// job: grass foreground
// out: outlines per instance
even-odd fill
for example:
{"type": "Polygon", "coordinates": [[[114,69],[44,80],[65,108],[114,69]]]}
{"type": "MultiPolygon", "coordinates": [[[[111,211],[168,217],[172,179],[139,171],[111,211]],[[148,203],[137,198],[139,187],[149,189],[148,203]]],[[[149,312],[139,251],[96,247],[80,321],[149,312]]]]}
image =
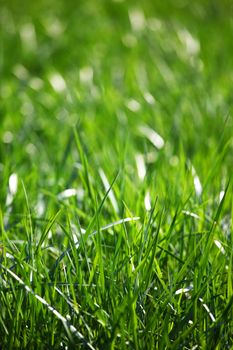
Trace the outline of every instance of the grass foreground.
{"type": "Polygon", "coordinates": [[[0,130],[0,349],[197,349],[233,349],[233,234],[232,230],[233,208],[232,187],[233,141],[232,99],[233,35],[232,5],[227,1],[197,1],[190,5],[188,1],[77,1],[25,1],[21,8],[16,0],[1,2],[0,31],[1,40],[0,61],[1,83],[0,130]]]}

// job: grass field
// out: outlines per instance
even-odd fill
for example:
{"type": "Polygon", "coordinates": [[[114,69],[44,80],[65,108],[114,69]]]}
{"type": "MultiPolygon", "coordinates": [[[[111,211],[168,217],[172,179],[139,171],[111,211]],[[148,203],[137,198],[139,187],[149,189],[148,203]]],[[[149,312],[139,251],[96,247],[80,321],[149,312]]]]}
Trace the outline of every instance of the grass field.
{"type": "Polygon", "coordinates": [[[233,76],[233,6],[231,1],[132,1],[27,1],[1,1],[0,58],[1,82],[0,127],[0,349],[175,349],[233,349],[233,234],[232,229],[233,207],[232,189],[233,141],[232,96],[233,76]]]}

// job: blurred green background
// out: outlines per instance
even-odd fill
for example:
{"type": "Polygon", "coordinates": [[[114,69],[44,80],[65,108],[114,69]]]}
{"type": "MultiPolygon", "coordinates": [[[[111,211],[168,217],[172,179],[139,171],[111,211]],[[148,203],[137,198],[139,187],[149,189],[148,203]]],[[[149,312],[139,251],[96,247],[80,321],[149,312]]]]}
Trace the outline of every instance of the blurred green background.
{"type": "MultiPolygon", "coordinates": [[[[128,162],[133,161],[134,152],[144,152],[149,146],[138,134],[138,125],[145,123],[156,130],[167,141],[164,157],[170,159],[176,155],[182,147],[186,156],[193,161],[200,174],[204,176],[203,157],[207,169],[213,162],[213,153],[222,145],[227,142],[232,134],[233,39],[232,1],[184,1],[45,1],[22,1],[1,1],[1,38],[0,61],[1,80],[0,133],[1,146],[0,163],[4,165],[4,171],[15,170],[25,175],[35,166],[42,178],[57,178],[72,170],[75,157],[72,145],[72,126],[77,125],[91,163],[114,169],[118,169],[123,148],[128,152],[128,162]],[[59,168],[61,173],[55,175],[59,168]],[[72,156],[72,162],[67,161],[72,156]]],[[[227,156],[225,172],[229,170],[232,158],[229,151],[227,156]]]]}

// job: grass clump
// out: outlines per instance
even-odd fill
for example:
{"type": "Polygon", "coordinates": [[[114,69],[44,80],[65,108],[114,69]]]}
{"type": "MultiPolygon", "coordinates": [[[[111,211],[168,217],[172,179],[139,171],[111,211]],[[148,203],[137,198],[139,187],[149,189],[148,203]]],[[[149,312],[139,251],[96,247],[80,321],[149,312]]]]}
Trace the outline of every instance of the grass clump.
{"type": "Polygon", "coordinates": [[[231,84],[232,23],[228,1],[197,1],[192,7],[184,1],[163,3],[111,1],[80,3],[71,0],[57,4],[53,1],[26,2],[23,11],[15,1],[2,4],[1,25],[1,75],[0,182],[0,271],[0,344],[2,348],[39,349],[231,349],[233,345],[232,240],[232,107],[231,84]]]}

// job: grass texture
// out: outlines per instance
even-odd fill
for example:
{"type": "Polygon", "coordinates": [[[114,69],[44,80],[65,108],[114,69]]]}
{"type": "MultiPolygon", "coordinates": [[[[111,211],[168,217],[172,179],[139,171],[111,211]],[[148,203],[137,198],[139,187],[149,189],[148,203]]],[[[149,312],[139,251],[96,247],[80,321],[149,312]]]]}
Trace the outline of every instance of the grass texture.
{"type": "Polygon", "coordinates": [[[233,258],[232,206],[233,122],[232,118],[233,10],[231,1],[120,1],[25,1],[23,5],[14,0],[1,2],[0,28],[0,69],[1,73],[0,138],[0,341],[1,349],[158,349],[233,349],[233,295],[232,266],[233,258]]]}

